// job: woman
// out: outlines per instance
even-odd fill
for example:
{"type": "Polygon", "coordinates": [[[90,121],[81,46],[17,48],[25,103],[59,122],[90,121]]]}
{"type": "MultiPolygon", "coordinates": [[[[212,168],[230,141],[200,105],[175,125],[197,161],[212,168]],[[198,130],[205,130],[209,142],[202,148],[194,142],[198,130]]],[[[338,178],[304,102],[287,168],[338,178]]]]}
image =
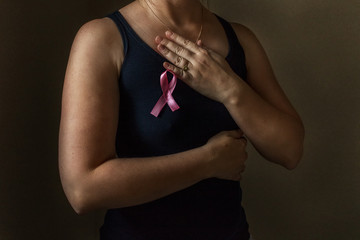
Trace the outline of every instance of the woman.
{"type": "Polygon", "coordinates": [[[137,0],[105,18],[88,22],[79,31],[74,41],[70,56],[65,79],[59,143],[59,161],[61,177],[65,193],[76,212],[80,214],[99,208],[108,209],[104,224],[101,230],[101,239],[249,239],[248,227],[241,203],[241,190],[238,183],[245,168],[247,138],[266,159],[290,169],[295,168],[301,158],[304,133],[302,122],[278,84],[262,47],[252,32],[240,24],[231,24],[213,14],[203,7],[199,1],[189,0],[137,0]]]}

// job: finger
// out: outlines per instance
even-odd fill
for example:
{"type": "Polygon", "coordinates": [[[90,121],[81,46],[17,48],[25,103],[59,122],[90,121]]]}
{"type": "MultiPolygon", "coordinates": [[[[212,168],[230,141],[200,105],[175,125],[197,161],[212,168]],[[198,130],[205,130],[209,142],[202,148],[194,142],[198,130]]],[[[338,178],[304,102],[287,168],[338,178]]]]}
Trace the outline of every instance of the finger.
{"type": "Polygon", "coordinates": [[[158,44],[158,50],[170,61],[176,65],[182,67],[189,61],[192,59],[192,55],[193,55],[190,51],[179,45],[167,39],[157,36],[155,40],[158,44]],[[177,61],[183,65],[174,63],[177,61]]]}
{"type": "Polygon", "coordinates": [[[200,47],[200,51],[206,52],[210,54],[210,56],[214,58],[218,61],[222,60],[224,58],[221,55],[207,47],[203,44],[202,40],[198,40],[197,43],[197,45],[200,47]]]}
{"type": "Polygon", "coordinates": [[[203,44],[202,40],[198,40],[196,43],[199,48],[200,53],[201,52],[205,52],[212,53],[213,51],[207,47],[205,47],[207,46],[203,44]]]}
{"type": "Polygon", "coordinates": [[[190,64],[189,62],[182,57],[169,50],[169,49],[164,46],[160,44],[159,46],[158,44],[158,49],[161,54],[169,61],[177,67],[181,69],[184,68],[185,65],[189,66],[190,64]]]}
{"type": "Polygon", "coordinates": [[[170,31],[166,31],[165,35],[170,39],[179,45],[185,48],[186,49],[190,50],[191,52],[196,53],[199,51],[199,47],[193,42],[187,39],[186,39],[179,35],[170,31]]]}
{"type": "Polygon", "coordinates": [[[245,136],[241,136],[240,138],[240,142],[241,140],[245,145],[246,146],[247,146],[247,142],[248,142],[245,136]]]}
{"type": "Polygon", "coordinates": [[[198,39],[197,44],[199,47],[199,51],[204,52],[210,52],[208,53],[213,52],[203,44],[202,40],[199,40],[198,39]]]}
{"type": "Polygon", "coordinates": [[[191,75],[188,70],[192,68],[192,64],[181,57],[176,55],[176,54],[169,50],[165,48],[159,47],[159,50],[165,58],[171,62],[172,63],[165,62],[164,65],[165,68],[174,72],[177,76],[183,80],[191,79],[187,76],[191,76],[191,75]],[[186,65],[187,70],[184,70],[184,69],[186,65]]]}
{"type": "Polygon", "coordinates": [[[182,80],[186,83],[189,84],[191,78],[191,74],[188,72],[183,71],[183,69],[176,66],[167,62],[166,62],[163,64],[164,68],[165,68],[173,72],[176,76],[178,78],[182,80]]]}
{"type": "Polygon", "coordinates": [[[243,132],[239,129],[237,130],[225,131],[226,135],[233,138],[238,139],[239,139],[243,136],[243,132]]]}

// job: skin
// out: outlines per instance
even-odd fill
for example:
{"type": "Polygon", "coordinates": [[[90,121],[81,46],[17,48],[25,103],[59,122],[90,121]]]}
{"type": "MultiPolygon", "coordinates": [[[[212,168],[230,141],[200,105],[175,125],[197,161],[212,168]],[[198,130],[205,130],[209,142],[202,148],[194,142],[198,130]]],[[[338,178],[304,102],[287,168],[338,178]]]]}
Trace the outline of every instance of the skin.
{"type": "Polygon", "coordinates": [[[249,139],[263,156],[269,160],[282,165],[290,169],[294,169],[298,162],[302,152],[303,127],[300,118],[287,99],[285,95],[277,83],[275,78],[271,70],[269,62],[265,59],[260,57],[253,60],[254,64],[249,66],[250,71],[248,75],[249,85],[232,71],[225,59],[215,52],[211,50],[207,50],[203,47],[184,38],[177,34],[167,31],[165,39],[157,35],[155,40],[158,45],[158,49],[172,64],[165,62],[164,67],[174,72],[180,78],[191,87],[200,93],[212,99],[224,104],[237,124],[244,132],[249,139]],[[264,80],[273,88],[270,90],[268,86],[264,87],[264,80]],[[262,69],[261,74],[251,67],[262,69]],[[185,71],[182,70],[186,64],[189,70],[185,71]],[[265,90],[264,97],[258,94],[265,90]],[[253,86],[259,86],[254,89],[253,86]],[[266,101],[266,97],[270,98],[266,101]]]}
{"type": "Polygon", "coordinates": [[[201,21],[199,14],[201,7],[197,1],[189,0],[154,0],[153,8],[158,17],[169,20],[169,26],[182,34],[164,34],[167,28],[160,22],[153,15],[142,1],[136,1],[120,10],[132,27],[145,42],[169,60],[164,66],[169,68],[179,75],[184,64],[188,64],[189,70],[181,76],[183,81],[200,93],[224,104],[238,125],[240,130],[222,132],[214,136],[203,146],[184,152],[165,156],[144,158],[116,158],[115,141],[118,118],[119,100],[118,79],[124,57],[122,39],[112,20],[105,18],[91,21],[82,26],[75,38],[70,55],[64,83],[59,140],[59,169],[64,190],[72,206],[77,213],[82,214],[95,209],[117,208],[136,205],[154,200],[188,187],[204,179],[212,177],[237,181],[241,180],[247,158],[245,133],[247,137],[265,158],[290,169],[294,168],[302,155],[303,131],[302,122],[277,83],[266,56],[260,44],[250,30],[238,24],[234,27],[245,50],[249,75],[249,85],[233,73],[224,60],[228,50],[226,35],[220,24],[210,12],[204,11],[202,42],[192,43],[190,39],[196,39],[201,21]],[[184,61],[176,61],[180,55],[184,61]]]}

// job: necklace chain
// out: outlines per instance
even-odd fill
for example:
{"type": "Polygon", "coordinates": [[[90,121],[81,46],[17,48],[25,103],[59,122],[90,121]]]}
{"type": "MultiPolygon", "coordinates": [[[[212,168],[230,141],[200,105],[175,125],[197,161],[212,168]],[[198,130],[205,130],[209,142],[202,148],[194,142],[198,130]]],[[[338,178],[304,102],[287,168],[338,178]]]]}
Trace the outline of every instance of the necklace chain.
{"type": "MultiPolygon", "coordinates": [[[[171,28],[162,20],[157,15],[148,2],[148,0],[144,0],[144,1],[150,10],[157,19],[169,30],[173,32],[171,28]]],[[[202,34],[203,26],[203,14],[204,10],[202,9],[205,8],[201,5],[202,12],[201,23],[200,30],[198,36],[196,40],[196,43],[199,39],[200,40],[202,34]]]]}

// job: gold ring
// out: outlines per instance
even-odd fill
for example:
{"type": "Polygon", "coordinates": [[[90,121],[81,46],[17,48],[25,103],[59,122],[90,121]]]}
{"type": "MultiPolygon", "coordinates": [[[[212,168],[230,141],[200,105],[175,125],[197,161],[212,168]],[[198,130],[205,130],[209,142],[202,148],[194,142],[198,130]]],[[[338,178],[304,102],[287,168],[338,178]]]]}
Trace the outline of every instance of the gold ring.
{"type": "Polygon", "coordinates": [[[189,70],[188,65],[185,65],[182,70],[185,72],[189,70]]]}

